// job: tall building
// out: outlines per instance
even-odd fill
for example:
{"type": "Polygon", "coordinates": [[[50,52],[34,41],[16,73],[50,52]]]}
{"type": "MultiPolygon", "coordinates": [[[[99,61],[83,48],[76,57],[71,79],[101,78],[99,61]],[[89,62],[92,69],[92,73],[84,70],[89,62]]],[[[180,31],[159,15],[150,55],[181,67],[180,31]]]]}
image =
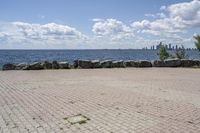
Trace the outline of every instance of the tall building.
{"type": "Polygon", "coordinates": [[[172,47],[170,43],[168,49],[171,50],[172,50],[172,47]]]}
{"type": "Polygon", "coordinates": [[[178,49],[178,45],[176,45],[176,51],[178,49]]]}

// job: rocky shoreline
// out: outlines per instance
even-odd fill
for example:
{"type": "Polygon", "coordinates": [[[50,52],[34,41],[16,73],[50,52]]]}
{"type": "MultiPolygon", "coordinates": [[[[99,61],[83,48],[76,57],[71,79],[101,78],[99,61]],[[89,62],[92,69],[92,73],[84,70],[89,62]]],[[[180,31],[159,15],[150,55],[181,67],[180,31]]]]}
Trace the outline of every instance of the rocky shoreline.
{"type": "Polygon", "coordinates": [[[200,60],[178,59],[169,59],[162,61],[158,60],[152,61],[140,60],[142,61],[127,60],[125,61],[121,60],[117,61],[107,60],[102,61],[96,60],[75,60],[73,64],[71,64],[67,62],[61,62],[55,61],[51,62],[47,61],[41,62],[36,62],[29,64],[25,63],[15,64],[10,63],[6,64],[3,65],[2,70],[34,70],[53,69],[86,69],[105,68],[119,68],[134,67],[138,68],[153,67],[196,67],[200,68],[200,60]]]}

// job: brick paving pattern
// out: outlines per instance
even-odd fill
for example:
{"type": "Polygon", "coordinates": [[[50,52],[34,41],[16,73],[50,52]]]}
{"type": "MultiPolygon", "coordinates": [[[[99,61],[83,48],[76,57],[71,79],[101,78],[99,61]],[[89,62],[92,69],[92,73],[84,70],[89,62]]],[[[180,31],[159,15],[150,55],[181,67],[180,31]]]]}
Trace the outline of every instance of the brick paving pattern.
{"type": "Polygon", "coordinates": [[[135,68],[131,69],[106,69],[84,70],[63,70],[41,71],[0,71],[0,132],[5,133],[93,133],[200,133],[200,69],[166,68],[149,68],[145,69],[141,68],[135,68]],[[90,119],[85,123],[80,123],[72,124],[65,119],[78,115],[82,115],[90,119]]]}

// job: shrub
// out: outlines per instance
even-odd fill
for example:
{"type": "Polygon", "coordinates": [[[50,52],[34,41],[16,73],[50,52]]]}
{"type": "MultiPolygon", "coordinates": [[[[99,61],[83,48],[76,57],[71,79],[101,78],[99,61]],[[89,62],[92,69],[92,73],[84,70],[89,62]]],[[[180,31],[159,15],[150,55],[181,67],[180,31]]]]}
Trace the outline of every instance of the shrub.
{"type": "Polygon", "coordinates": [[[187,53],[186,55],[186,50],[182,44],[182,47],[176,50],[175,53],[175,58],[182,59],[187,59],[188,57],[187,53]]]}
{"type": "Polygon", "coordinates": [[[168,58],[169,58],[169,53],[167,51],[165,46],[163,45],[161,44],[163,43],[161,43],[159,51],[159,57],[161,61],[163,61],[168,58]]]}
{"type": "Polygon", "coordinates": [[[200,35],[195,35],[197,36],[194,36],[195,41],[195,45],[199,52],[200,52],[200,35]]]}

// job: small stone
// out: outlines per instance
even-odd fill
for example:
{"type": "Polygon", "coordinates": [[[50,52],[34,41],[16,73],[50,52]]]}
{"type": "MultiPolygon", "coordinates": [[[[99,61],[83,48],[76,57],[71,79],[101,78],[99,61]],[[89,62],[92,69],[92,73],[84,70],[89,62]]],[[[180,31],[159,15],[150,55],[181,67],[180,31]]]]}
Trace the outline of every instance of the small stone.
{"type": "Polygon", "coordinates": [[[84,116],[81,114],[77,115],[67,118],[64,118],[64,120],[66,120],[73,125],[74,124],[78,124],[76,123],[81,124],[85,123],[89,120],[91,120],[85,116],[84,116]]]}

